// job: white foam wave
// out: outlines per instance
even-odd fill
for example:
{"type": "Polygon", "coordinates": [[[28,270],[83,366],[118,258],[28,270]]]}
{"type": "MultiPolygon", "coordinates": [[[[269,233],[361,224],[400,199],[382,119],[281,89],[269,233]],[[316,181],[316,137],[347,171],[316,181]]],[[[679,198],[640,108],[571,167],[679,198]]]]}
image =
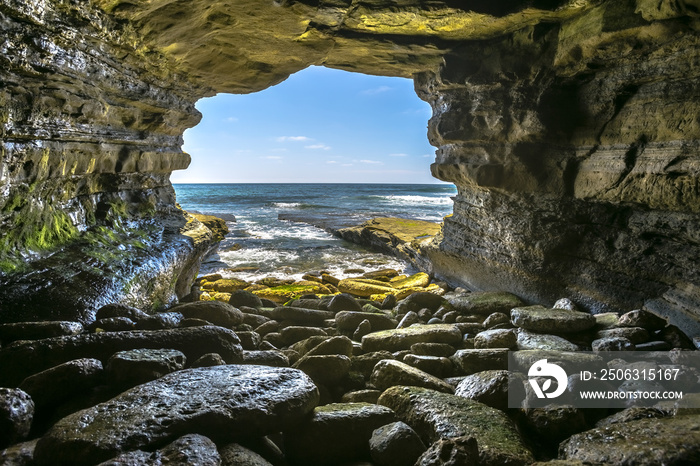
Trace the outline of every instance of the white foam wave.
{"type": "Polygon", "coordinates": [[[407,195],[387,195],[389,196],[381,196],[394,204],[419,204],[442,205],[451,205],[453,202],[450,197],[433,197],[429,196],[407,195]]]}

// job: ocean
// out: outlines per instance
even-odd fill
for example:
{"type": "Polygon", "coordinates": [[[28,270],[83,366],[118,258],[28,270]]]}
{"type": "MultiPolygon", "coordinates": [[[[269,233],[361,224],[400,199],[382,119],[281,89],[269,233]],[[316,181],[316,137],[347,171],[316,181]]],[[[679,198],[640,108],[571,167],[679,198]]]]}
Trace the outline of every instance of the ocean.
{"type": "Polygon", "coordinates": [[[220,245],[218,253],[208,259],[201,267],[200,274],[220,273],[224,276],[253,281],[270,276],[300,279],[304,273],[325,270],[340,279],[350,275],[344,271],[350,269],[360,269],[367,271],[390,268],[412,272],[408,264],[400,260],[344,241],[327,232],[324,227],[336,228],[359,224],[374,217],[399,217],[440,222],[444,216],[452,213],[452,196],[456,195],[456,187],[447,184],[174,184],[178,202],[185,210],[217,216],[226,220],[230,231],[220,245]]]}

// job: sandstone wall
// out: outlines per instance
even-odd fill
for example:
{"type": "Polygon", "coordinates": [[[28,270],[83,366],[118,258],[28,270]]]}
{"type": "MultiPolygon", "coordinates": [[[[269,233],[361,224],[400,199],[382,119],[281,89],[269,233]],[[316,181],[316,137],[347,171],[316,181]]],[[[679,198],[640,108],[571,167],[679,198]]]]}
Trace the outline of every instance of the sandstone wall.
{"type": "MultiPolygon", "coordinates": [[[[189,156],[181,152],[182,132],[200,120],[193,103],[216,92],[254,93],[312,64],[373,74],[415,78],[418,95],[434,107],[427,137],[437,149],[433,175],[458,186],[454,215],[446,219],[441,241],[434,244],[431,255],[436,273],[474,288],[504,288],[532,301],[548,303],[567,294],[593,310],[630,309],[644,305],[672,314],[683,326],[692,326],[699,303],[697,262],[700,255],[698,184],[700,125],[698,119],[700,0],[533,0],[529,1],[291,0],[184,1],[180,0],[0,0],[0,152],[0,230],[1,282],[30,294],[48,292],[36,284],[36,270],[47,270],[46,260],[60,250],[86,251],[85,240],[107,245],[110,230],[126,235],[125,243],[165,244],[166,231],[177,237],[186,220],[175,209],[169,174],[188,165],[189,156]]],[[[133,262],[161,264],[148,270],[129,268],[137,283],[146,283],[173,262],[155,246],[150,256],[134,245],[133,262]]],[[[17,313],[6,303],[0,319],[15,319],[37,307],[17,313]]],[[[174,256],[185,257],[193,251],[186,240],[174,256]]],[[[73,262],[87,263],[77,252],[73,262]]],[[[79,277],[76,267],[66,274],[79,277]]]]}

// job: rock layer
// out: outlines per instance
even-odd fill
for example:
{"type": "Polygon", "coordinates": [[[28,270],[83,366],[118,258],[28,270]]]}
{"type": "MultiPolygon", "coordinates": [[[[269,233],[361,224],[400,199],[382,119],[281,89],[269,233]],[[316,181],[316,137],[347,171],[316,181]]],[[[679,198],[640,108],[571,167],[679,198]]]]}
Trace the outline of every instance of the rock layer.
{"type": "Polygon", "coordinates": [[[188,166],[189,156],[181,151],[182,132],[200,120],[193,103],[217,92],[245,93],[261,90],[308,66],[319,65],[372,74],[414,78],[418,95],[433,106],[427,137],[438,150],[431,173],[458,186],[454,211],[428,249],[432,271],[451,281],[475,289],[504,289],[528,301],[551,302],[566,294],[595,312],[646,306],[696,334],[700,275],[695,265],[700,257],[699,171],[700,124],[698,120],[700,43],[698,1],[605,0],[510,2],[384,2],[238,1],[234,3],[205,0],[194,5],[170,0],[31,1],[3,0],[0,48],[0,216],[1,320],[18,321],[33,313],[52,318],[88,321],[99,303],[148,295],[149,308],[173,300],[185,287],[202,252],[178,231],[187,221],[175,209],[169,172],[188,166]],[[79,316],[64,316],[60,310],[78,303],[79,316]],[[67,291],[87,282],[79,295],[67,291]]]}

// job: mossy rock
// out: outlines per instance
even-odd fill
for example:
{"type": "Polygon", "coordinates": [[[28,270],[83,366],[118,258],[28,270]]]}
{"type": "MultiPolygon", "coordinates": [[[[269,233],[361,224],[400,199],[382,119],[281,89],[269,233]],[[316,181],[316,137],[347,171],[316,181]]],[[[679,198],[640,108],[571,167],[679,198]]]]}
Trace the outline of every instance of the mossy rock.
{"type": "Polygon", "coordinates": [[[217,241],[221,241],[229,231],[229,230],[226,224],[226,221],[220,218],[210,215],[192,213],[190,214],[205,225],[205,226],[211,230],[214,235],[214,239],[217,241]]]}
{"type": "Polygon", "coordinates": [[[213,291],[221,293],[232,293],[239,290],[245,289],[251,285],[248,282],[234,278],[228,279],[222,279],[216,280],[212,282],[203,282],[201,286],[202,290],[209,291],[213,291]]]}
{"type": "Polygon", "coordinates": [[[325,286],[319,283],[303,281],[288,285],[277,286],[275,287],[251,291],[260,298],[268,299],[276,303],[283,304],[306,294],[331,294],[330,290],[325,286]]]}
{"type": "Polygon", "coordinates": [[[427,273],[419,272],[409,277],[404,279],[391,282],[391,286],[400,289],[415,287],[425,287],[429,285],[430,281],[430,277],[427,273]]]}
{"type": "Polygon", "coordinates": [[[351,279],[344,279],[339,282],[338,287],[339,291],[362,297],[369,297],[378,294],[393,294],[396,290],[396,289],[388,285],[388,283],[371,280],[351,279]]]}

